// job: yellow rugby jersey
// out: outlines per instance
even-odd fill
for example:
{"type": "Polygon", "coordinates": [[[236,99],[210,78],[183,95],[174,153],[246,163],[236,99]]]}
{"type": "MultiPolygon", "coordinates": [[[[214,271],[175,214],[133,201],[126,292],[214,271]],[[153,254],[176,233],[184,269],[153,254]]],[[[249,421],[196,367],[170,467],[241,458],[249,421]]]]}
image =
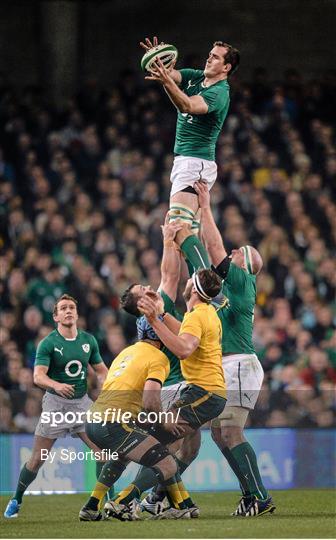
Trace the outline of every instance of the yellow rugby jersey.
{"type": "MultiPolygon", "coordinates": [[[[97,399],[90,408],[92,412],[99,412],[103,415],[108,408],[119,410],[122,412],[131,412],[135,418],[142,409],[142,399],[144,386],[147,379],[155,379],[163,383],[169,374],[170,368],[169,360],[163,352],[146,342],[137,342],[137,343],[124,349],[114,360],[109,370],[101,391],[97,399]]],[[[107,418],[109,421],[113,421],[112,412],[107,418]]]]}
{"type": "Polygon", "coordinates": [[[181,360],[181,367],[182,373],[188,384],[194,384],[221,396],[226,397],[226,389],[222,364],[221,333],[222,333],[221,324],[215,309],[211,304],[201,303],[196,305],[192,311],[185,314],[179,333],[179,335],[186,333],[194,336],[200,339],[199,345],[192,355],[185,359],[181,360]]]}

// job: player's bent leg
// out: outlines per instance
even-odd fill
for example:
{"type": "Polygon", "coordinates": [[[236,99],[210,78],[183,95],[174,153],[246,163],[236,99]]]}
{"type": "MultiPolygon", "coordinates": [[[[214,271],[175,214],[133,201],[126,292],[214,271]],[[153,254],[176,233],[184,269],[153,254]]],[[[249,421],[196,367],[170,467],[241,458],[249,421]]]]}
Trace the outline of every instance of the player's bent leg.
{"type": "Polygon", "coordinates": [[[43,437],[35,434],[34,440],[34,444],[31,456],[26,464],[29,470],[37,473],[39,469],[44,463],[47,457],[47,454],[51,449],[57,438],[50,439],[52,438],[43,437]]]}
{"type": "MultiPolygon", "coordinates": [[[[166,447],[152,437],[148,437],[147,439],[127,453],[127,458],[139,463],[149,468],[152,476],[148,475],[148,485],[144,487],[147,489],[158,483],[163,484],[167,492],[168,499],[171,505],[177,512],[174,513],[174,519],[181,517],[178,511],[181,511],[194,506],[187,491],[184,486],[180,476],[177,471],[177,465],[175,460],[166,447]]],[[[129,505],[134,498],[138,498],[140,494],[140,489],[135,483],[127,487],[119,496],[115,498],[115,502],[124,506],[129,505]]],[[[187,512],[183,512],[183,517],[191,517],[187,512]]],[[[109,504],[108,502],[105,509],[109,504]]]]}
{"type": "MultiPolygon", "coordinates": [[[[83,431],[79,432],[77,432],[78,437],[94,452],[97,457],[99,453],[101,453],[101,449],[94,443],[91,441],[87,434],[83,431]]],[[[102,470],[106,462],[107,461],[103,459],[103,457],[99,458],[96,458],[96,476],[97,480],[98,480],[102,470]]],[[[106,495],[106,499],[108,500],[114,497],[114,489],[113,484],[108,491],[106,495]]]]}
{"type": "Polygon", "coordinates": [[[51,439],[37,435],[35,435],[33,448],[31,456],[27,462],[21,469],[15,494],[13,496],[8,503],[4,513],[4,518],[14,518],[18,516],[22,502],[23,496],[28,487],[35,479],[41,466],[42,466],[47,458],[48,454],[56,439],[51,439]]]}
{"type": "MultiPolygon", "coordinates": [[[[169,446],[169,451],[173,454],[175,454],[175,459],[181,476],[191,463],[197,456],[200,448],[201,438],[200,430],[197,430],[185,436],[177,449],[175,450],[176,443],[169,446]]],[[[142,509],[154,515],[157,515],[162,513],[164,509],[164,501],[167,494],[166,489],[160,484],[152,490],[142,502],[141,505],[142,509]]],[[[194,508],[191,513],[191,517],[199,517],[199,510],[194,504],[194,508]]]]}
{"type": "Polygon", "coordinates": [[[177,466],[174,459],[170,454],[167,448],[160,443],[153,436],[149,436],[126,454],[127,459],[139,463],[147,468],[145,477],[137,478],[113,499],[118,503],[126,505],[134,499],[138,499],[143,491],[145,491],[160,482],[164,482],[169,476],[173,476],[177,470],[177,466]]]}
{"type": "Polygon", "coordinates": [[[87,423],[85,427],[87,435],[92,443],[96,445],[100,449],[107,451],[116,452],[119,454],[119,461],[112,460],[104,465],[98,480],[87,502],[82,508],[79,514],[79,519],[87,521],[95,521],[99,519],[100,508],[103,500],[106,494],[115,481],[120,477],[126,465],[125,450],[128,445],[137,444],[148,436],[145,432],[130,425],[121,424],[117,423],[101,423],[97,424],[93,423],[87,423]]]}

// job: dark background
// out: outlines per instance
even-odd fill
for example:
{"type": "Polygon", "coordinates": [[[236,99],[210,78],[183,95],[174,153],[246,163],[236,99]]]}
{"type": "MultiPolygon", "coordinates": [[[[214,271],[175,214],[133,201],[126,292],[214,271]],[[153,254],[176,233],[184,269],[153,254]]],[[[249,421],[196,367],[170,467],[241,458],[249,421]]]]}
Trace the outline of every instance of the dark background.
{"type": "Polygon", "coordinates": [[[158,35],[161,40],[175,44],[180,52],[179,68],[193,54],[197,65],[202,65],[213,41],[219,39],[226,41],[239,48],[242,55],[240,78],[249,79],[255,67],[266,66],[272,80],[281,78],[285,69],[295,68],[308,78],[320,77],[336,65],[335,44],[336,0],[169,0],[165,2],[160,0],[58,1],[11,1],[0,2],[0,67],[6,82],[16,85],[36,84],[48,89],[50,96],[59,99],[66,96],[88,79],[98,79],[101,84],[108,84],[114,81],[121,69],[128,67],[138,69],[141,55],[138,42],[146,36],[158,35]]]}

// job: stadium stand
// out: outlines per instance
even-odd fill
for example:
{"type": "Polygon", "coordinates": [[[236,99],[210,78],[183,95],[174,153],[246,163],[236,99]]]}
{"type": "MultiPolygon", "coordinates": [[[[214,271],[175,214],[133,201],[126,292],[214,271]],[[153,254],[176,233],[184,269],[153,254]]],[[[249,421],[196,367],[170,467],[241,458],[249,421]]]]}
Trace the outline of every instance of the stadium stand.
{"type": "MultiPolygon", "coordinates": [[[[106,365],[135,337],[134,320],[119,310],[119,296],[129,283],[141,280],[157,287],[160,280],[160,259],[162,247],[160,225],[168,208],[175,114],[164,93],[155,86],[143,84],[134,73],[126,71],[114,86],[104,91],[92,80],[59,109],[53,108],[40,88],[28,87],[21,91],[4,84],[0,89],[0,237],[1,293],[0,432],[33,432],[39,415],[42,391],[33,385],[32,370],[36,345],[52,328],[51,308],[55,298],[65,291],[79,300],[80,326],[96,335],[106,365]]],[[[281,82],[269,82],[266,70],[257,69],[250,84],[233,79],[231,108],[217,150],[218,180],[211,193],[214,212],[228,250],[248,243],[257,246],[264,259],[264,268],[259,277],[254,342],[265,371],[265,380],[258,404],[249,421],[250,426],[329,427],[335,425],[336,345],[336,216],[335,75],[329,74],[319,80],[305,81],[295,70],[288,71],[281,82]]],[[[95,385],[91,381],[91,394],[95,396],[95,385]]]]}

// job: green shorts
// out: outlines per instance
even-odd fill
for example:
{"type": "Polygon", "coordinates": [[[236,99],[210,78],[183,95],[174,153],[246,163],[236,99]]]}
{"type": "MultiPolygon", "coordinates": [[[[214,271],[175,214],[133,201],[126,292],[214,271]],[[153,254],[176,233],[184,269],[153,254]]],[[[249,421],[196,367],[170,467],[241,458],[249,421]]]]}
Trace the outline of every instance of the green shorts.
{"type": "Polygon", "coordinates": [[[179,409],[180,411],[180,416],[192,427],[196,429],[219,415],[224,409],[226,403],[226,399],[218,395],[204,389],[196,385],[191,384],[186,386],[181,392],[180,399],[173,403],[172,408],[179,409]]]}
{"type": "Polygon", "coordinates": [[[133,449],[149,436],[148,433],[137,427],[134,423],[124,424],[116,422],[112,423],[108,421],[104,426],[103,423],[85,423],[85,429],[86,433],[92,442],[96,444],[99,448],[113,452],[117,452],[120,454],[127,454],[129,450],[133,449]]]}

